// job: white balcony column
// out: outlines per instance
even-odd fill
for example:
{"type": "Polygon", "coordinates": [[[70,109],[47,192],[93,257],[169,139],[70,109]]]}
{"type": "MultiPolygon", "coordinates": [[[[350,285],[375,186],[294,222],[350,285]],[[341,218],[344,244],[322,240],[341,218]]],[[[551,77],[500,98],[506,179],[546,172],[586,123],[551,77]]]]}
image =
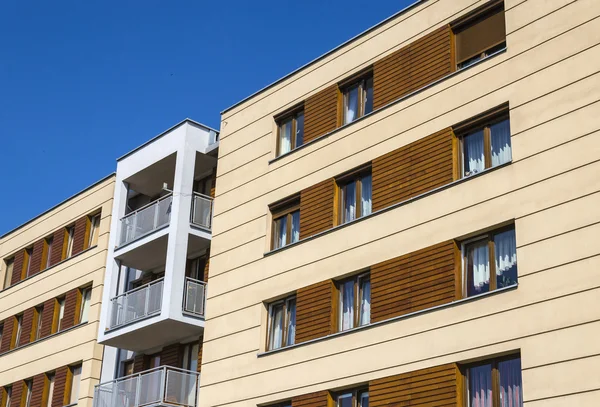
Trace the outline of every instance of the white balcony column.
{"type": "Polygon", "coordinates": [[[172,187],[173,193],[166,260],[162,309],[160,313],[182,320],[182,309],[189,228],[193,186],[196,151],[185,139],[178,150],[177,155],[174,182],[172,187]]]}

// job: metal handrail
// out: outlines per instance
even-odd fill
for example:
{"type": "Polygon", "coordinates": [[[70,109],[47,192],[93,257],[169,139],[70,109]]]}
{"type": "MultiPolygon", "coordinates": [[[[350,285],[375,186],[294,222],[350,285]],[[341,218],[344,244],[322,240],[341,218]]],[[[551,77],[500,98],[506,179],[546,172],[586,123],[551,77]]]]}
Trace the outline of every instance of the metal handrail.
{"type": "Polygon", "coordinates": [[[197,192],[194,191],[193,194],[193,196],[197,196],[208,199],[209,200],[214,200],[214,198],[208,195],[207,195],[197,192]]]}
{"type": "Polygon", "coordinates": [[[164,281],[164,277],[160,277],[162,278],[157,279],[128,291],[111,298],[110,301],[113,301],[120,297],[129,295],[133,293],[149,287],[151,285],[157,284],[160,282],[164,281]]]}
{"type": "Polygon", "coordinates": [[[159,278],[134,289],[121,294],[110,299],[110,305],[111,315],[108,329],[113,329],[160,312],[162,305],[162,301],[164,285],[164,278],[159,278]],[[145,296],[135,299],[131,302],[130,297],[145,290],[146,292],[145,296]],[[151,287],[159,285],[160,292],[153,292],[151,287]]]}
{"type": "Polygon", "coordinates": [[[121,377],[105,382],[94,385],[97,387],[108,384],[116,382],[124,381],[132,378],[136,376],[140,376],[149,373],[160,370],[170,370],[179,371],[183,373],[196,374],[198,377],[201,373],[181,368],[168,366],[160,366],[158,367],[149,369],[125,376],[121,377]]]}
{"type": "Polygon", "coordinates": [[[204,316],[205,312],[206,296],[206,289],[207,283],[203,281],[195,279],[190,277],[186,277],[184,287],[184,296],[183,311],[199,315],[204,316]],[[202,300],[201,308],[200,312],[196,312],[189,309],[188,302],[188,287],[189,283],[193,283],[203,287],[202,300]]]}
{"type": "Polygon", "coordinates": [[[212,218],[214,198],[210,196],[193,191],[192,198],[190,218],[190,222],[194,224],[204,228],[210,230],[212,226],[212,218]],[[203,201],[208,202],[207,207],[204,209],[208,211],[204,213],[197,213],[197,207],[198,203],[203,201]],[[207,219],[205,221],[201,221],[202,215],[207,215],[207,219]]]}
{"type": "Polygon", "coordinates": [[[139,208],[123,216],[120,220],[121,221],[136,214],[145,209],[159,202],[172,196],[172,192],[171,192],[155,200],[150,202],[139,208]]]}

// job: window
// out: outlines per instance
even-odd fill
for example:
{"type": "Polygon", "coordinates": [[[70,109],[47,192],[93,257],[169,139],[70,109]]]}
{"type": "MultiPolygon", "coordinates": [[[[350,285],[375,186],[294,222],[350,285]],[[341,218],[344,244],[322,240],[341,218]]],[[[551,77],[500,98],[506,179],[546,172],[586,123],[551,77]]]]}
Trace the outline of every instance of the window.
{"type": "Polygon", "coordinates": [[[151,369],[160,367],[161,361],[160,355],[158,354],[153,354],[148,357],[147,364],[147,369],[151,369]]]}
{"type": "Polygon", "coordinates": [[[296,297],[292,296],[287,298],[270,304],[269,309],[268,334],[268,350],[272,350],[295,344],[296,318],[296,297]]]}
{"type": "Polygon", "coordinates": [[[486,169],[494,167],[510,162],[512,158],[510,123],[509,118],[505,112],[499,116],[497,115],[493,118],[467,127],[461,131],[460,127],[454,131],[459,131],[459,136],[461,148],[461,177],[467,177],[481,172],[486,169]]]}
{"type": "Polygon", "coordinates": [[[456,53],[456,60],[458,69],[465,68],[486,57],[506,47],[506,34],[504,10],[504,3],[496,1],[478,10],[459,21],[453,24],[453,31],[455,35],[456,53]]]}
{"type": "Polygon", "coordinates": [[[302,145],[303,144],[304,130],[304,110],[301,108],[289,113],[277,120],[278,128],[278,134],[277,155],[279,156],[289,152],[302,145]]]}
{"type": "Polygon", "coordinates": [[[15,317],[16,328],[15,339],[13,346],[15,348],[19,346],[19,344],[22,332],[22,324],[23,316],[22,314],[15,317]]]}
{"type": "Polygon", "coordinates": [[[133,375],[134,373],[134,365],[135,367],[134,360],[132,360],[122,361],[122,372],[120,377],[124,377],[126,376],[133,375]]]}
{"type": "Polygon", "coordinates": [[[337,395],[336,400],[336,407],[369,407],[369,395],[368,390],[364,389],[349,391],[337,395]]]}
{"type": "Polygon", "coordinates": [[[63,259],[67,259],[71,257],[72,255],[73,249],[73,245],[75,228],[74,226],[70,226],[65,229],[65,242],[63,255],[63,259]]]}
{"type": "Polygon", "coordinates": [[[516,284],[517,278],[516,240],[514,226],[480,236],[469,240],[462,244],[465,291],[467,297],[491,291],[516,284]]]}
{"type": "Polygon", "coordinates": [[[65,400],[68,400],[68,404],[77,404],[79,397],[79,391],[80,381],[81,377],[82,365],[78,365],[74,366],[69,366],[67,377],[67,381],[65,391],[65,400]]]}
{"type": "Polygon", "coordinates": [[[368,272],[342,281],[338,284],[339,298],[339,330],[342,331],[369,324],[370,322],[370,309],[371,295],[370,276],[368,272]]]}
{"type": "Polygon", "coordinates": [[[194,372],[198,371],[198,363],[199,343],[197,342],[184,345],[183,360],[182,368],[187,370],[194,371],[194,372]]]}
{"type": "Polygon", "coordinates": [[[53,237],[52,236],[44,239],[44,244],[42,252],[41,269],[42,270],[49,268],[51,264],[52,248],[53,241],[53,237]]]}
{"type": "Polygon", "coordinates": [[[12,391],[12,387],[4,387],[3,389],[4,393],[4,397],[3,398],[4,402],[2,405],[2,407],[10,407],[11,405],[11,399],[12,391]]]}
{"type": "Polygon", "coordinates": [[[3,331],[4,325],[5,324],[1,324],[0,327],[0,346],[2,343],[3,331]]]}
{"type": "Polygon", "coordinates": [[[44,309],[43,305],[39,305],[41,306],[35,307],[34,315],[34,319],[32,325],[32,326],[34,330],[32,331],[31,340],[34,341],[40,339],[42,330],[43,313],[44,309]]]}
{"type": "Polygon", "coordinates": [[[24,254],[24,267],[25,273],[24,277],[28,277],[30,276],[31,268],[31,259],[33,252],[33,248],[26,248],[24,254]]]}
{"type": "Polygon", "coordinates": [[[52,402],[54,390],[55,378],[55,374],[53,373],[47,373],[46,376],[47,380],[45,389],[45,393],[43,397],[44,404],[42,404],[46,407],[50,407],[52,406],[52,402]]]}
{"type": "Polygon", "coordinates": [[[200,281],[204,281],[204,273],[207,259],[205,255],[187,260],[186,271],[186,277],[188,277],[200,281]]]}
{"type": "Polygon", "coordinates": [[[341,88],[342,94],[342,125],[348,124],[365,115],[372,112],[373,108],[373,78],[372,73],[341,88]]]}
{"type": "Polygon", "coordinates": [[[337,181],[338,189],[338,223],[343,224],[367,215],[371,214],[372,208],[372,184],[371,169],[369,168],[364,170],[360,170],[354,173],[344,177],[337,181]]]}
{"type": "Polygon", "coordinates": [[[465,370],[465,379],[466,407],[518,407],[523,406],[522,391],[521,364],[520,357],[511,356],[502,358],[494,359],[468,366],[465,370]]]}
{"type": "Polygon", "coordinates": [[[89,232],[87,244],[86,248],[92,247],[96,245],[98,240],[100,221],[100,214],[96,214],[96,215],[89,217],[89,232]]]}
{"type": "Polygon", "coordinates": [[[62,298],[57,300],[58,304],[58,313],[55,315],[56,319],[56,332],[60,331],[62,327],[63,317],[64,319],[65,298],[62,298]]]}
{"type": "Polygon", "coordinates": [[[280,204],[276,204],[271,210],[273,220],[272,227],[272,248],[277,249],[298,241],[300,236],[300,204],[296,197],[280,204]]]}
{"type": "Polygon", "coordinates": [[[90,303],[91,299],[92,287],[88,287],[80,290],[81,296],[81,302],[79,312],[79,323],[84,323],[88,322],[89,316],[90,303]]]}
{"type": "Polygon", "coordinates": [[[25,380],[25,389],[26,393],[24,394],[25,398],[25,403],[21,405],[23,405],[26,407],[30,407],[31,403],[32,388],[33,384],[33,379],[28,379],[30,380],[25,380]]]}
{"type": "Polygon", "coordinates": [[[9,259],[5,260],[5,265],[6,265],[5,269],[4,284],[3,288],[7,288],[10,286],[12,277],[14,262],[14,257],[9,259]]]}

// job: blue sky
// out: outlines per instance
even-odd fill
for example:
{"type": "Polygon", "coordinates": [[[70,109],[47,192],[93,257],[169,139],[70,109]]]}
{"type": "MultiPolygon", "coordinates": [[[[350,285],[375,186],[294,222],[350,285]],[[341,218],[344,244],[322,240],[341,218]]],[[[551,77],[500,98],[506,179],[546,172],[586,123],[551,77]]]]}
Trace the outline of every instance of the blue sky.
{"type": "Polygon", "coordinates": [[[0,5],[0,178],[3,194],[0,204],[0,235],[23,223],[114,171],[117,158],[186,117],[219,129],[221,111],[412,3],[406,0],[367,2],[354,0],[254,1],[149,0],[143,1],[49,1],[3,0],[0,5]]]}

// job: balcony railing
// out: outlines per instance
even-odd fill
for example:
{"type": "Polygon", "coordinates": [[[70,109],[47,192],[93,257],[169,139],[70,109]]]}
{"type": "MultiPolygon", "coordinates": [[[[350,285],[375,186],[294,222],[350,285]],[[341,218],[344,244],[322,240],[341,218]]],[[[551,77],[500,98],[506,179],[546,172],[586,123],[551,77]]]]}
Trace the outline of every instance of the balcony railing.
{"type": "Polygon", "coordinates": [[[130,213],[121,219],[119,246],[129,243],[161,227],[169,224],[171,212],[172,194],[168,194],[130,213]]]}
{"type": "Polygon", "coordinates": [[[198,401],[200,374],[192,371],[171,367],[164,366],[96,385],[94,395],[93,407],[126,407],[159,406],[197,407],[198,401]]]}
{"type": "Polygon", "coordinates": [[[196,225],[209,230],[211,229],[212,217],[213,199],[212,197],[194,192],[192,201],[191,222],[196,225]]]}
{"type": "Polygon", "coordinates": [[[186,277],[185,284],[184,306],[183,307],[184,312],[204,317],[205,311],[206,283],[192,278],[186,277]]]}
{"type": "Polygon", "coordinates": [[[161,309],[163,288],[163,277],[144,285],[133,290],[129,291],[111,299],[111,318],[109,330],[135,321],[142,318],[155,314],[160,313],[161,309]]]}

